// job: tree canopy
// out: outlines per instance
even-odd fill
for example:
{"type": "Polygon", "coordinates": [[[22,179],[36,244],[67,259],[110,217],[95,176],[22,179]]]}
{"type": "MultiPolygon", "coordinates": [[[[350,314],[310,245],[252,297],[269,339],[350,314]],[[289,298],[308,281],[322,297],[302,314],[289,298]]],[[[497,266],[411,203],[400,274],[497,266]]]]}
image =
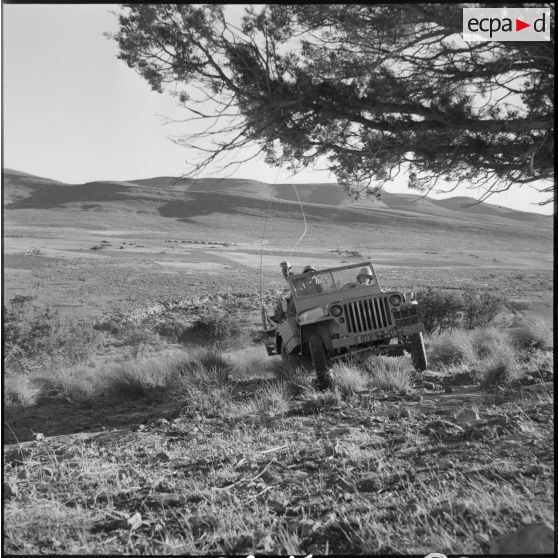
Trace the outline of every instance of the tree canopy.
{"type": "Polygon", "coordinates": [[[205,151],[197,170],[242,147],[256,144],[268,163],[295,170],[324,160],[341,184],[354,193],[373,192],[402,171],[407,174],[410,187],[423,191],[445,184],[484,187],[488,193],[507,190],[512,184],[543,184],[542,191],[553,192],[554,153],[554,4],[550,4],[552,25],[551,42],[464,42],[462,38],[462,4],[378,4],[265,5],[247,9],[238,27],[227,20],[227,9],[220,5],[123,4],[116,39],[119,46],[119,57],[146,79],[155,91],[171,91],[191,114],[191,119],[209,123],[203,131],[191,134],[183,143],[205,151]]]}

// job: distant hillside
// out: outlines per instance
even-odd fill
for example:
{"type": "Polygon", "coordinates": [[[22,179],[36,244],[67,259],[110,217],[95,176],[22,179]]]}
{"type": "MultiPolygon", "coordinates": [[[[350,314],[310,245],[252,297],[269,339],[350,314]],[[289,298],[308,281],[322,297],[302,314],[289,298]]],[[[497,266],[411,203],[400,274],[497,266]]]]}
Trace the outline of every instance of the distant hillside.
{"type": "MultiPolygon", "coordinates": [[[[72,203],[81,203],[88,208],[92,204],[106,202],[129,202],[135,199],[147,202],[167,201],[182,192],[190,194],[220,194],[233,197],[279,203],[298,204],[296,189],[303,204],[313,206],[334,208],[338,217],[337,211],[373,211],[377,216],[382,213],[439,220],[448,222],[469,221],[475,224],[508,224],[512,222],[530,224],[545,228],[552,228],[552,219],[535,213],[517,211],[485,203],[479,203],[468,197],[455,197],[442,200],[437,200],[416,194],[396,194],[384,192],[380,200],[360,200],[356,202],[348,197],[336,183],[290,184],[267,184],[253,179],[217,178],[187,179],[176,177],[157,177],[124,181],[101,181],[71,185],[4,168],[4,209],[46,209],[72,203]]],[[[223,200],[218,204],[221,211],[227,212],[227,203],[223,200]]],[[[238,208],[243,203],[237,199],[233,205],[238,208]]],[[[244,205],[252,205],[246,201],[244,205]]]]}

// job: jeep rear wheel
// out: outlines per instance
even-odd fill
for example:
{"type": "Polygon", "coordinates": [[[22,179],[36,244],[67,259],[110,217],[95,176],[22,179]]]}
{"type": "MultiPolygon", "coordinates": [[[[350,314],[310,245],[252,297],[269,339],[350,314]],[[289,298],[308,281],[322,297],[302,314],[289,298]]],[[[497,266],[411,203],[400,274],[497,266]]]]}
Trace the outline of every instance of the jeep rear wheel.
{"type": "Polygon", "coordinates": [[[411,334],[410,340],[411,342],[411,357],[413,365],[416,371],[421,372],[427,369],[427,360],[425,347],[422,333],[411,334]]]}
{"type": "Polygon", "coordinates": [[[312,361],[312,364],[316,374],[319,389],[326,389],[332,385],[332,378],[328,368],[327,357],[325,347],[322,338],[318,335],[313,335],[309,340],[309,349],[312,361]]]}

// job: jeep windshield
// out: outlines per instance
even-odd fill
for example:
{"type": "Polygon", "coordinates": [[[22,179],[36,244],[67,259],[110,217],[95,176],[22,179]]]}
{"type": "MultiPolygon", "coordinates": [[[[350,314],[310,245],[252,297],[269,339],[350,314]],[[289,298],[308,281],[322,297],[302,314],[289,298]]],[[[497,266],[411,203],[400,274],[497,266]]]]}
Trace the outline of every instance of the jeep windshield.
{"type": "Polygon", "coordinates": [[[330,270],[318,272],[311,274],[295,276],[291,280],[296,297],[310,296],[318,294],[338,292],[348,288],[353,288],[375,285],[377,284],[375,276],[369,266],[360,264],[349,268],[343,268],[336,270],[330,270]],[[363,268],[368,269],[370,273],[369,277],[363,276],[360,283],[357,276],[363,268]]]}

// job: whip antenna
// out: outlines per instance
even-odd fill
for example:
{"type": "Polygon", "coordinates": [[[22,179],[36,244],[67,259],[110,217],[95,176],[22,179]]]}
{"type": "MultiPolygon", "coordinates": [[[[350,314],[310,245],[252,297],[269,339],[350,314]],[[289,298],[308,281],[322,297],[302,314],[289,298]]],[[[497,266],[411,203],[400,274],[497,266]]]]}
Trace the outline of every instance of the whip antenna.
{"type": "MultiPolygon", "coordinates": [[[[260,258],[259,273],[260,293],[261,315],[264,330],[267,326],[267,316],[264,304],[263,293],[262,275],[263,259],[264,243],[266,226],[269,215],[269,211],[274,192],[271,184],[270,187],[269,189],[270,191],[267,208],[264,216],[264,220],[262,228],[262,234],[261,245],[260,258]]],[[[273,186],[276,185],[278,176],[279,176],[280,169],[278,167],[273,186]]]]}
{"type": "Polygon", "coordinates": [[[292,184],[299,204],[303,219],[304,223],[304,230],[301,236],[293,247],[290,252],[289,257],[291,257],[293,252],[298,246],[306,234],[307,230],[307,223],[301,200],[299,195],[298,190],[295,184],[292,184]]]}

